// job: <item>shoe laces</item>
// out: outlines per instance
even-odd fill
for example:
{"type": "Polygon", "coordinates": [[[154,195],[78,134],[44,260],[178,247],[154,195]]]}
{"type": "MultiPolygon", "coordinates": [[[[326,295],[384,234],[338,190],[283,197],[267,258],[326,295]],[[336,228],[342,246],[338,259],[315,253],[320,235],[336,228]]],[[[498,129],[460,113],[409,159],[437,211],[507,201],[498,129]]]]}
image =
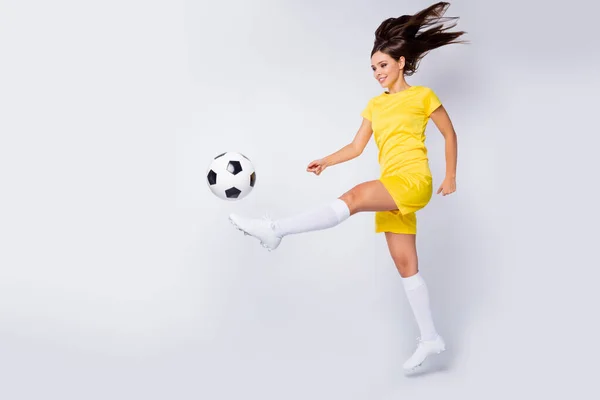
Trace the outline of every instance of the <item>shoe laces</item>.
{"type": "Polygon", "coordinates": [[[273,218],[271,217],[270,213],[266,212],[262,215],[261,219],[262,219],[269,222],[273,222],[273,218]]]}
{"type": "Polygon", "coordinates": [[[417,336],[416,339],[417,343],[417,347],[421,347],[424,343],[424,340],[419,336],[417,336]]]}
{"type": "Polygon", "coordinates": [[[266,213],[262,216],[262,219],[268,223],[269,227],[273,230],[277,229],[276,228],[275,218],[273,218],[268,212],[264,212],[266,213]]]}
{"type": "Polygon", "coordinates": [[[417,337],[416,339],[419,346],[423,345],[427,342],[434,342],[435,340],[436,339],[424,340],[420,337],[417,337]]]}
{"type": "Polygon", "coordinates": [[[265,212],[262,216],[262,219],[268,222],[272,225],[274,221],[274,219],[269,212],[265,212]]]}

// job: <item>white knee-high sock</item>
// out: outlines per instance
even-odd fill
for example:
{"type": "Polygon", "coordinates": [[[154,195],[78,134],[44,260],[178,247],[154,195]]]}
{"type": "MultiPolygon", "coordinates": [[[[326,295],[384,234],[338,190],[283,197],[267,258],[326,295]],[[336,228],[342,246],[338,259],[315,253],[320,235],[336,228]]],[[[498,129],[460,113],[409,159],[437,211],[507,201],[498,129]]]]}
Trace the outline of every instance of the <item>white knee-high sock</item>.
{"type": "Polygon", "coordinates": [[[402,280],[407,296],[415,317],[421,334],[421,339],[427,341],[436,339],[438,335],[433,320],[430,307],[429,296],[428,290],[425,281],[418,271],[416,274],[406,278],[402,278],[402,280]]]}
{"type": "Polygon", "coordinates": [[[339,224],[348,218],[350,214],[350,210],[344,201],[339,198],[333,201],[311,210],[295,215],[275,220],[273,225],[276,234],[281,237],[292,234],[325,229],[330,228],[339,224]]]}

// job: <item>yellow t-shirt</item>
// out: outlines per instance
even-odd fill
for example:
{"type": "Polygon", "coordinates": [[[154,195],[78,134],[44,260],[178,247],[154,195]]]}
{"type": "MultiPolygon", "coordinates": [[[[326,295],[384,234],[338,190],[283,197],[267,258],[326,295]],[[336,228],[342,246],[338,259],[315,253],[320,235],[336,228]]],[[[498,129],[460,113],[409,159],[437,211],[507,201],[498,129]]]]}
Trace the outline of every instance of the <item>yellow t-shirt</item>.
{"type": "Polygon", "coordinates": [[[431,113],[442,104],[432,89],[424,86],[412,86],[407,89],[396,93],[385,92],[369,100],[368,104],[361,114],[365,118],[371,121],[373,130],[374,139],[377,145],[379,152],[378,160],[381,168],[381,176],[392,176],[404,173],[416,173],[431,176],[425,143],[425,130],[431,113]]]}

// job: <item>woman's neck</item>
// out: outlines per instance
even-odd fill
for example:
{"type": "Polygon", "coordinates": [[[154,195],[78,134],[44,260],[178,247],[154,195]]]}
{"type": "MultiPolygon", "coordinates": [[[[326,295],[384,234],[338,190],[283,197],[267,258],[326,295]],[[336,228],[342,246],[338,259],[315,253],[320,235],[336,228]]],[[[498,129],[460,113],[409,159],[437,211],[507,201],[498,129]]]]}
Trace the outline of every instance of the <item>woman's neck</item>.
{"type": "Polygon", "coordinates": [[[400,92],[407,89],[411,87],[406,81],[403,76],[400,76],[398,80],[392,85],[388,88],[388,92],[391,94],[400,92]]]}

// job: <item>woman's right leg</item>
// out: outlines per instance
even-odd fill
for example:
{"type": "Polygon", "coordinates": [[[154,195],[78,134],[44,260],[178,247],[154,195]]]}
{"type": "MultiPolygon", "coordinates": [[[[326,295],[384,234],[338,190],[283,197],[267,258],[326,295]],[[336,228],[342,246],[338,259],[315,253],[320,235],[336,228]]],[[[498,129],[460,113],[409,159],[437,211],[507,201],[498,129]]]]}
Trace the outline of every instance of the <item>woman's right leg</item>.
{"type": "Polygon", "coordinates": [[[380,181],[376,180],[362,183],[354,187],[335,200],[317,208],[284,218],[279,219],[275,221],[275,230],[278,235],[282,237],[288,235],[329,228],[339,224],[350,216],[359,212],[374,211],[384,211],[397,209],[395,202],[387,190],[380,181]]]}
{"type": "Polygon", "coordinates": [[[374,211],[385,211],[398,209],[395,202],[383,184],[378,179],[359,184],[338,198],[317,208],[273,221],[263,219],[245,218],[234,214],[230,215],[231,222],[239,229],[246,233],[259,239],[262,245],[270,250],[277,248],[282,238],[288,235],[331,228],[339,224],[351,216],[359,212],[374,211]]]}

